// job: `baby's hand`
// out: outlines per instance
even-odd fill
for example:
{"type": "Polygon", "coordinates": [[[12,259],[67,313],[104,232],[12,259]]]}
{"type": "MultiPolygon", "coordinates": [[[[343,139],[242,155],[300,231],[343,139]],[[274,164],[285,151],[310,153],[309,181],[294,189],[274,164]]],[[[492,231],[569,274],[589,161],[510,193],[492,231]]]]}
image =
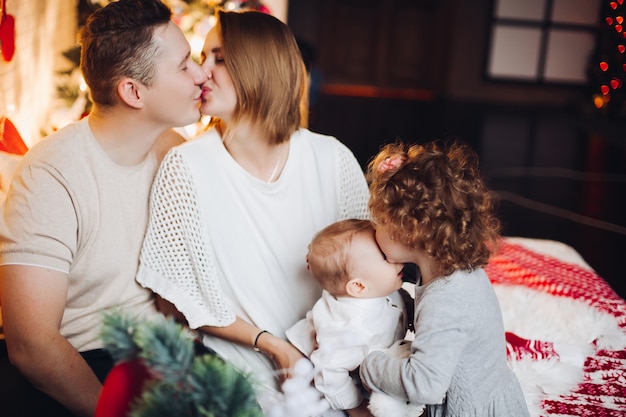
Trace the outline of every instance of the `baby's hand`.
{"type": "Polygon", "coordinates": [[[405,359],[411,356],[411,346],[412,342],[408,340],[398,340],[391,345],[387,350],[387,355],[398,358],[403,358],[405,359]]]}

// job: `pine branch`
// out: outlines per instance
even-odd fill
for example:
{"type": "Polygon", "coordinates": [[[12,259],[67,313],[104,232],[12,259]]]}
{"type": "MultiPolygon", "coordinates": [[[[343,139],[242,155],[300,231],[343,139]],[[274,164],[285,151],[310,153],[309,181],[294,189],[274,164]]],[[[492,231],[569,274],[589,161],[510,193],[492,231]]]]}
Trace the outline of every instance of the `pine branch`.
{"type": "Polygon", "coordinates": [[[162,316],[151,322],[139,322],[119,312],[112,312],[105,315],[102,334],[105,345],[117,362],[139,358],[151,374],[153,378],[145,383],[142,394],[132,405],[129,415],[133,417],[170,417],[174,416],[197,417],[262,417],[263,413],[256,400],[256,394],[248,376],[239,372],[233,365],[212,354],[194,356],[193,334],[172,320],[162,316]]]}
{"type": "Polygon", "coordinates": [[[121,362],[134,359],[137,355],[140,349],[133,339],[136,328],[133,320],[127,316],[123,315],[120,311],[113,311],[105,314],[101,332],[101,339],[104,343],[104,348],[108,350],[112,356],[115,362],[121,362]]]}
{"type": "Polygon", "coordinates": [[[138,328],[134,339],[140,350],[139,357],[143,360],[145,365],[161,378],[171,380],[172,382],[180,380],[187,374],[194,355],[193,340],[193,336],[181,326],[175,323],[172,317],[165,320],[161,320],[138,328]]]}

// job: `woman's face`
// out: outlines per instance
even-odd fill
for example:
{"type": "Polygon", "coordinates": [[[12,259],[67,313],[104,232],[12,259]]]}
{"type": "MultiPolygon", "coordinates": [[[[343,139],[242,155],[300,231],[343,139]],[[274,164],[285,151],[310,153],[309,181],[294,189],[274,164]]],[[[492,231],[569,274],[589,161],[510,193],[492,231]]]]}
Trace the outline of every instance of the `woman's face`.
{"type": "Polygon", "coordinates": [[[222,46],[217,27],[215,27],[208,32],[203,48],[201,58],[201,66],[208,78],[203,87],[202,103],[200,109],[202,114],[220,118],[226,122],[228,122],[232,116],[237,103],[237,97],[232,79],[224,63],[222,46]]]}

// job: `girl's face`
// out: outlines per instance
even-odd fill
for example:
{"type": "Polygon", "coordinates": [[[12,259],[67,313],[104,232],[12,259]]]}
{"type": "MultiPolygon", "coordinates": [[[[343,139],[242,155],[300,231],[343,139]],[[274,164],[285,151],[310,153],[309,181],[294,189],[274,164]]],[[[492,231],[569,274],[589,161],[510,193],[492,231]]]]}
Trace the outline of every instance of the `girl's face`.
{"type": "Polygon", "coordinates": [[[203,48],[201,58],[201,66],[208,78],[203,87],[202,103],[200,108],[201,114],[217,117],[228,122],[232,116],[237,103],[237,97],[232,79],[224,63],[222,47],[217,27],[213,27],[208,33],[203,48]]]}
{"type": "Polygon", "coordinates": [[[416,263],[416,251],[408,246],[398,242],[394,241],[390,238],[389,232],[382,225],[376,225],[376,240],[380,248],[385,255],[388,262],[397,263],[416,263]]]}

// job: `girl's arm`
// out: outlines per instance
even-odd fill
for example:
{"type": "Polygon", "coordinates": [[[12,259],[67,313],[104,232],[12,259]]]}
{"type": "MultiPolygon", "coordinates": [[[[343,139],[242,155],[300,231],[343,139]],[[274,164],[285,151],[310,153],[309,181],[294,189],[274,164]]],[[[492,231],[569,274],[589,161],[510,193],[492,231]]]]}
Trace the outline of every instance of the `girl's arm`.
{"type": "Polygon", "coordinates": [[[364,385],[373,392],[382,392],[409,401],[414,404],[437,404],[443,399],[449,387],[460,357],[468,342],[470,331],[470,325],[464,316],[463,297],[442,291],[429,291],[429,295],[424,295],[416,307],[418,320],[415,324],[415,337],[411,346],[411,355],[409,359],[393,357],[379,351],[370,353],[361,364],[360,375],[364,385]]]}

